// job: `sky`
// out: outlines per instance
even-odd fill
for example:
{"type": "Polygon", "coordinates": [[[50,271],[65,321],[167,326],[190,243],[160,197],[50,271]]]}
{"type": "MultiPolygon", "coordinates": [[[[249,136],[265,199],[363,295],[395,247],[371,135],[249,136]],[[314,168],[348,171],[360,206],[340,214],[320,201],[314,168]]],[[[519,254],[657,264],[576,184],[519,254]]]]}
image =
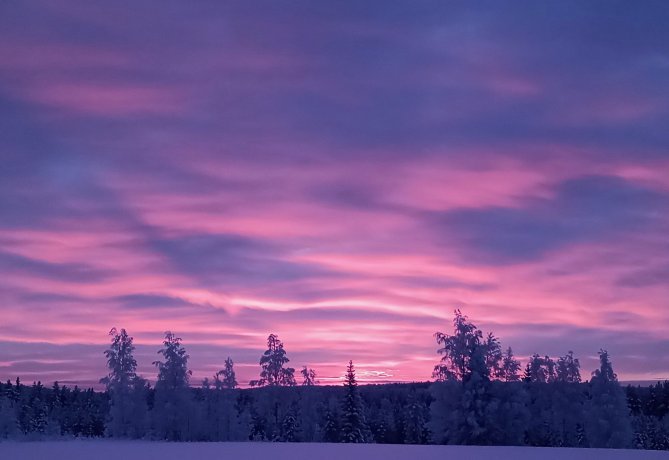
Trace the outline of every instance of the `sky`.
{"type": "Polygon", "coordinates": [[[313,366],[322,383],[338,382],[351,358],[361,379],[368,382],[428,380],[438,358],[434,331],[450,332],[454,308],[459,308],[485,332],[492,331],[523,360],[533,353],[558,357],[573,349],[586,379],[595,367],[599,348],[607,348],[621,380],[669,378],[669,5],[665,1],[456,2],[430,1],[201,1],[3,1],[0,11],[0,377],[91,385],[106,373],[103,353],[111,327],[126,328],[135,339],[140,375],[155,380],[154,362],[165,330],[175,331],[189,351],[194,384],[214,374],[232,356],[240,384],[257,377],[268,333],[278,334],[294,367],[313,366]]]}

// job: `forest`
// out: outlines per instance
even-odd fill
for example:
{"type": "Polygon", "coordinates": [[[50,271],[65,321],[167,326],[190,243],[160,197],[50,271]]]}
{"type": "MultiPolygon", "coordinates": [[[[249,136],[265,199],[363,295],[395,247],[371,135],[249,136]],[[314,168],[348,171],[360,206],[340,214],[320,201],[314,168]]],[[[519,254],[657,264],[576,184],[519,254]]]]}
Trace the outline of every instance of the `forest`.
{"type": "Polygon", "coordinates": [[[582,379],[579,360],[570,352],[556,359],[538,354],[531,356],[523,370],[510,347],[503,350],[498,338],[491,333],[485,334],[461,312],[455,311],[452,333],[435,333],[440,359],[433,372],[434,382],[357,385],[354,362],[349,361],[343,386],[319,385],[315,370],[304,367],[296,374],[281,340],[273,333],[268,337],[266,350],[259,359],[259,378],[248,383],[250,388],[239,388],[232,359],[228,357],[222,370],[195,385],[188,366],[189,356],[181,339],[167,331],[155,365],[158,375],[154,385],[136,374],[133,339],[124,329],[110,331],[111,342],[104,353],[109,373],[101,379],[106,391],[63,387],[56,382],[49,388],[37,381],[27,386],[18,378],[0,384],[0,439],[51,439],[61,437],[98,437],[178,441],[240,441],[495,445],[616,448],[669,450],[669,382],[660,382],[650,387],[620,385],[607,350],[599,350],[600,366],[586,379],[582,379]]]}

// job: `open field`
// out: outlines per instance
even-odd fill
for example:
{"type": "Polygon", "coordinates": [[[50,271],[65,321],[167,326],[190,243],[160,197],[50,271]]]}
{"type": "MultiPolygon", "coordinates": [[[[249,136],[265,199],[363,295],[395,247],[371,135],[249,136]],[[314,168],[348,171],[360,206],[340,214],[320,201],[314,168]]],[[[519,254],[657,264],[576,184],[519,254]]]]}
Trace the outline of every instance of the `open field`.
{"type": "Polygon", "coordinates": [[[239,459],[250,460],[270,458],[276,460],[312,459],[317,460],[437,460],[451,459],[464,460],[486,459],[503,460],[593,460],[604,459],[608,460],[669,459],[669,453],[652,451],[551,448],[458,446],[434,446],[326,444],[254,443],[178,443],[96,440],[90,441],[12,442],[0,442],[0,459],[40,460],[118,460],[152,459],[169,460],[205,459],[239,459]]]}

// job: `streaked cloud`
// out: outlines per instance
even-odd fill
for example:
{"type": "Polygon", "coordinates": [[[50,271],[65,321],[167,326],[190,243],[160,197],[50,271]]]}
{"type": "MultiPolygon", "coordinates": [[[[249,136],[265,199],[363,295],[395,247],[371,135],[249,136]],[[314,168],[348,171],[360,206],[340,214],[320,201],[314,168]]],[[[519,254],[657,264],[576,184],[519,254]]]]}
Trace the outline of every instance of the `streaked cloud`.
{"type": "Polygon", "coordinates": [[[328,381],[337,381],[349,358],[369,380],[424,380],[438,358],[432,332],[449,329],[453,308],[461,308],[485,330],[492,330],[522,355],[577,353],[588,372],[600,347],[610,348],[620,377],[642,379],[669,376],[669,365],[663,358],[669,321],[669,242],[669,118],[668,11],[658,3],[611,2],[604,15],[596,2],[520,3],[502,7],[495,3],[292,2],[289,6],[259,0],[248,3],[155,4],[148,2],[7,3],[0,6],[0,311],[0,376],[91,383],[104,374],[103,351],[111,326],[124,327],[136,337],[142,373],[149,377],[163,330],[175,330],[189,349],[196,378],[210,376],[229,354],[236,361],[242,381],[254,378],[267,334],[278,333],[296,367],[307,363],[328,381]]]}

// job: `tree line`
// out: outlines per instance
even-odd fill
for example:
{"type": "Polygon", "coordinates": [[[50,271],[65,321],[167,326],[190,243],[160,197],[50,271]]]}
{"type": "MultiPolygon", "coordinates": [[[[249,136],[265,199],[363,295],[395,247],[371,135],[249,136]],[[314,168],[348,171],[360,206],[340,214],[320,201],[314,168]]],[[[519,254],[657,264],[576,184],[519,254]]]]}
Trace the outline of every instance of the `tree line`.
{"type": "Polygon", "coordinates": [[[621,387],[606,350],[599,350],[600,364],[587,381],[582,381],[579,361],[570,351],[558,359],[534,354],[523,369],[510,347],[503,349],[497,336],[485,334],[460,311],[455,311],[452,333],[435,333],[440,360],[433,370],[434,382],[358,386],[353,361],[348,362],[344,386],[319,386],[315,370],[303,365],[299,385],[283,344],[274,333],[268,337],[267,348],[259,360],[259,378],[250,382],[251,389],[239,389],[232,358],[226,358],[223,368],[197,386],[192,385],[189,356],[180,338],[168,331],[154,363],[158,374],[154,386],[137,374],[133,338],[123,329],[110,331],[110,345],[104,352],[109,373],[100,381],[106,386],[104,392],[54,385],[49,389],[37,382],[28,387],[18,379],[0,385],[0,438],[39,438],[60,436],[195,441],[373,442],[378,443],[504,445],[669,449],[669,381],[650,387],[621,387]]]}

